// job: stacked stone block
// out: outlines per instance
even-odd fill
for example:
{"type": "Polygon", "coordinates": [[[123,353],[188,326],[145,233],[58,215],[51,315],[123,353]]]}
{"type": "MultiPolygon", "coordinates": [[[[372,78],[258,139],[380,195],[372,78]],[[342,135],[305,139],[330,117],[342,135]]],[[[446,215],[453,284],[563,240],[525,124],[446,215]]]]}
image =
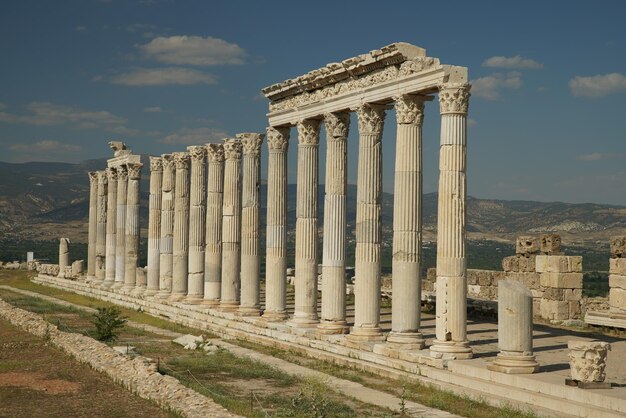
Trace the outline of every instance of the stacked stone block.
{"type": "MultiPolygon", "coordinates": [[[[541,300],[543,296],[544,289],[540,282],[540,274],[536,272],[536,258],[541,249],[541,238],[530,236],[519,236],[516,241],[516,254],[513,256],[505,257],[502,262],[503,270],[507,278],[521,283],[532,291],[533,298],[533,316],[540,316],[541,300]]],[[[551,242],[556,240],[550,239],[551,242]]]]}
{"type": "Polygon", "coordinates": [[[540,285],[545,288],[541,301],[540,312],[540,316],[544,319],[552,321],[560,321],[579,318],[581,313],[580,306],[580,301],[582,297],[583,278],[582,267],[582,256],[551,255],[540,255],[536,257],[536,270],[540,275],[540,285]]]}
{"type": "Polygon", "coordinates": [[[609,311],[617,313],[626,313],[626,236],[620,236],[611,238],[611,254],[609,272],[609,311]]]}

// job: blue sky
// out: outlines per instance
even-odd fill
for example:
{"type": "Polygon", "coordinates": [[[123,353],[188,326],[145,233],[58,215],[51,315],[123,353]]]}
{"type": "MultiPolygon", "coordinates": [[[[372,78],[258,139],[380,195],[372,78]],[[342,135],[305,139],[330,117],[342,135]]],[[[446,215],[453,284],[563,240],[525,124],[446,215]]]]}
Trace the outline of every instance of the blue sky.
{"type": "MultiPolygon", "coordinates": [[[[137,152],[156,155],[243,132],[265,132],[267,101],[259,92],[263,87],[400,40],[420,46],[446,64],[467,66],[473,83],[468,144],[468,194],[485,198],[626,204],[626,23],[626,1],[425,2],[421,1],[177,1],[22,1],[3,1],[0,7],[0,160],[12,162],[35,161],[77,161],[111,155],[105,142],[121,138],[137,152]]],[[[436,191],[439,119],[437,102],[427,104],[424,131],[424,191],[436,191]]],[[[395,115],[389,111],[383,142],[383,182],[386,191],[393,191],[395,115]]],[[[357,126],[354,117],[349,149],[349,182],[356,183],[357,126]]],[[[289,171],[295,182],[297,143],[294,129],[290,148],[289,171]]],[[[323,182],[324,158],[320,159],[320,173],[323,182]]]]}

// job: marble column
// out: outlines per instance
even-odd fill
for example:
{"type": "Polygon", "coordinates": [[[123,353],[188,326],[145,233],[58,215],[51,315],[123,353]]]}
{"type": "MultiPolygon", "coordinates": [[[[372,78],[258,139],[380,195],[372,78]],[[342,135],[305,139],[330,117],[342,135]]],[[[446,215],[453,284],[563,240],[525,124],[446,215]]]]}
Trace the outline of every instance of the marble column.
{"type": "Polygon", "coordinates": [[[295,276],[295,310],[290,325],[298,327],[315,327],[319,323],[317,311],[318,288],[317,284],[318,272],[318,259],[317,254],[318,244],[318,220],[317,216],[318,198],[318,171],[319,159],[318,155],[320,124],[320,120],[308,119],[297,123],[298,139],[297,195],[296,220],[295,276]]]}
{"type": "Polygon", "coordinates": [[[139,252],[140,229],[139,224],[140,192],[140,185],[141,169],[144,165],[140,163],[127,163],[128,176],[127,197],[125,232],[125,258],[124,287],[125,291],[129,291],[138,296],[145,288],[145,284],[143,285],[144,289],[142,289],[141,284],[137,282],[137,268],[139,252]]]}
{"type": "Polygon", "coordinates": [[[352,340],[380,341],[384,338],[379,324],[380,320],[380,296],[381,263],[380,259],[381,241],[381,212],[382,160],[381,143],[385,114],[385,107],[371,104],[365,104],[357,109],[359,133],[358,176],[357,185],[356,232],[356,246],[355,269],[356,280],[355,287],[355,317],[354,326],[348,338],[352,340]]]}
{"type": "Polygon", "coordinates": [[[106,168],[107,178],[107,213],[106,236],[106,249],[105,272],[105,280],[102,287],[107,289],[114,285],[115,277],[115,272],[116,262],[115,258],[116,252],[116,239],[117,190],[117,169],[112,167],[106,168]]]}
{"type": "Polygon", "coordinates": [[[430,349],[433,356],[445,355],[459,359],[472,358],[472,350],[467,339],[466,308],[467,301],[466,256],[465,252],[466,244],[465,226],[466,216],[466,126],[470,86],[466,84],[455,85],[444,84],[439,87],[439,96],[441,119],[440,158],[440,171],[438,201],[437,273],[436,292],[436,337],[430,349]]]}
{"type": "Polygon", "coordinates": [[[163,170],[162,175],[161,208],[160,242],[159,269],[159,291],[157,295],[158,298],[169,298],[172,288],[173,266],[173,242],[174,220],[175,184],[175,165],[173,155],[164,153],[161,157],[163,170]]]}
{"type": "Polygon", "coordinates": [[[146,296],[153,296],[159,291],[160,263],[160,238],[161,216],[162,194],[163,168],[162,158],[150,156],[150,184],[149,207],[148,242],[147,267],[147,288],[144,294],[146,296]]]}
{"type": "Polygon", "coordinates": [[[327,141],[326,160],[325,191],[323,247],[322,298],[321,319],[318,331],[326,334],[345,333],[349,330],[346,325],[346,249],[347,245],[346,234],[347,158],[347,142],[350,120],[350,113],[330,113],[325,115],[326,143],[327,141]]]}
{"type": "Polygon", "coordinates": [[[267,140],[269,152],[267,190],[268,190],[267,205],[266,238],[266,280],[265,297],[266,303],[263,318],[269,321],[281,321],[287,318],[286,305],[286,281],[287,251],[286,247],[287,235],[287,152],[289,143],[290,127],[268,127],[267,132],[267,140]]]}
{"type": "Polygon", "coordinates": [[[241,232],[241,172],[242,142],[237,139],[225,139],[224,144],[225,165],[224,172],[224,181],[222,237],[222,263],[220,309],[225,310],[236,310],[240,303],[241,232]]]}
{"type": "Polygon", "coordinates": [[[107,191],[107,178],[106,171],[98,171],[98,184],[97,207],[97,224],[96,247],[96,261],[95,282],[102,283],[105,278],[106,237],[106,233],[107,191]]]}
{"type": "Polygon", "coordinates": [[[173,237],[173,268],[172,289],[170,299],[172,301],[181,301],[187,294],[188,262],[189,232],[189,175],[190,157],[188,153],[182,152],[173,153],[176,170],[175,177],[175,184],[174,188],[175,192],[174,218],[173,237]]]}
{"type": "Polygon", "coordinates": [[[205,244],[206,226],[205,227],[206,218],[206,162],[207,154],[205,146],[190,146],[188,149],[191,161],[190,188],[189,242],[188,283],[188,290],[185,302],[197,304],[203,301],[204,291],[205,244]]]}
{"type": "Polygon", "coordinates": [[[241,230],[241,303],[238,312],[244,316],[260,316],[260,264],[259,241],[259,211],[260,203],[259,199],[260,177],[260,152],[263,141],[265,135],[256,133],[237,134],[243,145],[243,168],[242,191],[241,230]]]}
{"type": "Polygon", "coordinates": [[[508,279],[498,281],[498,344],[500,351],[493,363],[487,366],[489,370],[510,374],[526,374],[533,373],[539,370],[539,365],[535,360],[533,353],[533,297],[531,291],[519,282],[508,279]]]}
{"type": "Polygon", "coordinates": [[[426,343],[420,331],[421,279],[420,263],[421,259],[422,205],[422,128],[424,105],[424,96],[403,95],[395,98],[397,125],[394,195],[392,282],[392,329],[387,339],[388,343],[400,344],[405,349],[422,349],[426,343]]]}
{"type": "Polygon", "coordinates": [[[126,212],[128,177],[128,171],[126,165],[117,167],[117,188],[116,211],[116,229],[115,278],[114,289],[118,289],[123,287],[125,279],[125,263],[126,253],[125,249],[126,231],[126,212]]]}
{"type": "Polygon", "coordinates": [[[65,270],[69,265],[69,246],[70,240],[67,238],[60,238],[59,247],[59,272],[58,277],[65,277],[65,270]]]}
{"type": "Polygon", "coordinates": [[[87,280],[91,281],[95,278],[96,264],[96,248],[97,226],[97,212],[98,204],[97,206],[98,192],[98,173],[93,171],[88,173],[90,183],[89,204],[89,216],[88,239],[87,275],[87,280]]]}
{"type": "Polygon", "coordinates": [[[202,303],[211,306],[218,306],[221,294],[222,237],[222,215],[224,180],[224,149],[222,144],[211,143],[206,145],[207,150],[208,168],[207,201],[206,226],[206,233],[205,237],[206,245],[205,252],[204,285],[204,299],[202,303]]]}

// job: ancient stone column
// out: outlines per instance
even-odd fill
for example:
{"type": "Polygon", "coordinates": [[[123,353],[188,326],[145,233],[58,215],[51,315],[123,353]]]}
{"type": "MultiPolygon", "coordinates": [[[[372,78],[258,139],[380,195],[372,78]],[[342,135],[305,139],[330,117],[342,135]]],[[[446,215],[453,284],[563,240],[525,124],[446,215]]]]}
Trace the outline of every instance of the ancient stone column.
{"type": "Polygon", "coordinates": [[[102,283],[105,277],[106,238],[106,234],[107,190],[107,178],[106,171],[98,171],[98,184],[97,207],[97,224],[96,247],[96,276],[95,281],[102,283]]]}
{"type": "Polygon", "coordinates": [[[381,210],[382,162],[381,143],[385,112],[384,107],[370,104],[365,104],[357,109],[359,133],[358,173],[357,190],[356,226],[355,289],[355,317],[354,326],[351,333],[348,337],[353,340],[361,340],[374,341],[383,339],[382,332],[379,325],[380,317],[380,289],[381,267],[380,257],[381,237],[381,210]]]}
{"type": "Polygon", "coordinates": [[[264,135],[256,133],[237,134],[243,145],[243,169],[242,190],[241,233],[241,302],[238,313],[245,316],[260,316],[260,264],[259,241],[259,210],[260,204],[259,199],[260,177],[260,152],[263,141],[264,135]]]}
{"type": "Polygon", "coordinates": [[[114,289],[118,289],[123,287],[125,279],[125,263],[126,253],[125,249],[126,231],[126,212],[128,177],[128,171],[126,165],[117,167],[117,190],[116,213],[116,229],[115,278],[114,289]]]}
{"type": "Polygon", "coordinates": [[[268,191],[267,204],[266,239],[266,286],[265,293],[266,303],[263,318],[269,321],[281,321],[287,318],[286,305],[286,283],[287,251],[286,247],[287,235],[286,227],[287,207],[287,153],[289,141],[290,127],[268,127],[267,132],[267,139],[269,152],[268,163],[268,174],[267,187],[268,191]]]}
{"type": "Polygon", "coordinates": [[[318,324],[317,305],[318,294],[317,283],[318,272],[317,251],[318,233],[317,229],[318,221],[317,215],[318,169],[319,160],[318,155],[320,124],[320,120],[307,119],[297,123],[298,138],[297,197],[296,220],[295,278],[295,306],[294,315],[290,323],[292,326],[303,327],[313,327],[318,324]]]}
{"type": "Polygon", "coordinates": [[[392,288],[392,329],[387,339],[388,343],[401,344],[403,348],[420,349],[424,347],[425,343],[421,333],[419,334],[421,298],[421,273],[420,269],[421,239],[422,158],[421,137],[424,103],[424,96],[403,95],[395,98],[396,102],[397,131],[396,148],[393,231],[392,288]]]}
{"type": "Polygon", "coordinates": [[[204,288],[204,299],[203,304],[214,306],[218,305],[221,294],[222,237],[222,216],[224,177],[224,150],[222,144],[207,144],[208,168],[207,203],[206,226],[206,238],[204,288]]]}
{"type": "Polygon", "coordinates": [[[318,327],[319,332],[328,334],[341,333],[347,332],[346,319],[346,275],[345,271],[346,261],[346,224],[347,166],[347,140],[351,115],[347,113],[330,113],[325,115],[325,121],[327,148],[326,155],[325,194],[323,245],[322,298],[321,321],[318,327]]]}
{"type": "Polygon", "coordinates": [[[240,299],[241,235],[241,169],[242,147],[241,141],[237,139],[225,139],[224,144],[225,165],[224,172],[223,218],[222,229],[222,263],[220,309],[225,310],[234,310],[238,308],[240,299]]]}
{"type": "Polygon", "coordinates": [[[170,299],[172,301],[179,301],[183,299],[187,293],[189,230],[189,175],[190,157],[188,153],[182,152],[173,153],[176,170],[174,191],[175,189],[175,194],[173,240],[173,268],[172,289],[170,299]]]}
{"type": "Polygon", "coordinates": [[[59,277],[65,277],[65,270],[69,265],[69,246],[70,240],[67,238],[60,238],[59,247],[59,277]]]}
{"type": "Polygon", "coordinates": [[[89,218],[88,241],[88,253],[87,264],[88,268],[87,275],[87,280],[91,281],[95,278],[96,264],[96,248],[97,226],[97,215],[98,183],[98,173],[93,171],[88,173],[90,183],[89,204],[89,218]]]}
{"type": "Polygon", "coordinates": [[[169,298],[172,288],[173,264],[173,243],[175,188],[175,165],[173,156],[170,154],[164,154],[161,156],[163,169],[162,177],[161,206],[160,245],[159,274],[159,291],[157,295],[158,298],[169,298]]]}
{"type": "Polygon", "coordinates": [[[430,349],[433,356],[449,355],[458,359],[471,358],[472,352],[467,339],[466,309],[467,299],[466,256],[465,252],[466,240],[465,230],[466,212],[466,124],[470,86],[466,84],[444,84],[439,87],[439,96],[441,119],[440,158],[440,171],[438,201],[437,275],[436,290],[436,337],[430,349]]]}
{"type": "Polygon", "coordinates": [[[150,157],[150,184],[149,207],[148,242],[147,267],[147,288],[144,294],[146,296],[154,296],[159,290],[160,262],[160,236],[161,216],[162,194],[163,166],[161,157],[150,157]]]}
{"type": "Polygon", "coordinates": [[[539,370],[539,365],[535,360],[533,353],[533,315],[532,292],[519,282],[511,280],[499,280],[498,285],[498,339],[500,352],[494,362],[487,367],[491,370],[511,374],[533,373],[539,370]]]}
{"type": "Polygon", "coordinates": [[[205,228],[206,216],[206,147],[202,146],[190,146],[188,149],[191,159],[190,194],[189,237],[188,292],[185,302],[190,303],[198,303],[202,302],[204,294],[205,241],[206,227],[205,228]]]}
{"type": "Polygon", "coordinates": [[[115,258],[116,252],[116,241],[117,191],[117,169],[110,167],[106,169],[107,177],[107,213],[106,236],[106,249],[105,272],[105,280],[103,284],[103,288],[107,289],[114,285],[115,277],[115,272],[116,262],[115,258]]]}
{"type": "Polygon", "coordinates": [[[144,165],[140,163],[127,163],[128,176],[126,218],[125,229],[125,257],[124,288],[126,292],[131,291],[137,296],[145,290],[145,284],[137,283],[137,266],[138,262],[140,233],[139,222],[140,194],[140,185],[141,169],[144,165]]]}

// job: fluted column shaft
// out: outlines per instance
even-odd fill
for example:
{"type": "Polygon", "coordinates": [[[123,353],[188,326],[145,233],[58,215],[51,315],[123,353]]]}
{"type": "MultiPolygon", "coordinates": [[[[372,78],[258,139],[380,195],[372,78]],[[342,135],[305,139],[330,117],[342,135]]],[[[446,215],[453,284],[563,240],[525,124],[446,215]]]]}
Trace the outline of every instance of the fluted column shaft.
{"type": "Polygon", "coordinates": [[[116,223],[115,272],[115,282],[113,287],[117,289],[123,287],[125,279],[125,261],[126,255],[125,246],[126,224],[128,176],[128,171],[126,165],[117,167],[117,188],[116,211],[116,223]]]}
{"type": "Polygon", "coordinates": [[[191,159],[190,196],[189,239],[188,289],[186,302],[191,303],[199,303],[203,300],[204,292],[205,243],[205,239],[206,229],[205,225],[206,219],[206,148],[203,146],[192,146],[188,148],[191,159]]]}
{"type": "Polygon", "coordinates": [[[441,118],[440,167],[438,203],[437,272],[436,292],[437,296],[436,317],[436,337],[430,350],[435,353],[450,353],[459,358],[468,358],[473,355],[467,339],[466,326],[466,290],[467,292],[465,243],[466,199],[466,123],[469,94],[469,85],[446,85],[440,86],[439,95],[441,118]]]}
{"type": "Polygon", "coordinates": [[[116,168],[107,168],[107,211],[106,234],[106,249],[105,272],[105,279],[104,286],[107,288],[111,287],[114,283],[115,279],[115,272],[116,262],[115,258],[116,252],[116,240],[117,192],[117,172],[116,168]]]}
{"type": "Polygon", "coordinates": [[[349,129],[350,113],[325,114],[326,139],[327,143],[326,159],[323,254],[322,296],[321,319],[319,331],[323,333],[343,333],[347,331],[346,322],[346,282],[345,278],[346,254],[346,224],[347,166],[347,140],[349,129]]]}
{"type": "Polygon", "coordinates": [[[301,121],[297,124],[298,136],[297,199],[296,215],[295,284],[295,306],[294,315],[291,324],[295,326],[305,327],[316,326],[318,322],[317,307],[317,301],[318,293],[317,288],[318,264],[317,260],[318,236],[317,198],[318,194],[318,169],[319,159],[318,155],[319,141],[320,121],[310,119],[301,121]]]}
{"type": "Polygon", "coordinates": [[[147,296],[154,296],[159,290],[160,262],[160,236],[161,216],[162,194],[163,166],[161,157],[150,157],[150,184],[149,207],[148,234],[147,274],[147,288],[145,294],[147,296]]]}
{"type": "Polygon", "coordinates": [[[206,229],[205,238],[206,242],[205,257],[204,282],[204,299],[203,304],[214,306],[218,304],[221,296],[221,276],[222,254],[222,215],[224,180],[224,150],[222,144],[207,144],[208,168],[206,229]]]}
{"type": "Polygon", "coordinates": [[[65,277],[65,269],[70,265],[69,260],[69,246],[70,240],[67,238],[60,238],[59,247],[59,270],[58,277],[65,277]]]}
{"type": "Polygon", "coordinates": [[[189,237],[189,173],[190,157],[188,153],[181,152],[173,153],[176,168],[175,181],[175,197],[173,237],[173,275],[171,296],[170,299],[174,301],[178,301],[185,297],[187,293],[188,263],[189,237]]]}
{"type": "Polygon", "coordinates": [[[263,141],[264,135],[255,133],[246,133],[236,135],[242,141],[243,149],[243,164],[241,226],[241,301],[239,314],[249,316],[258,316],[260,312],[260,264],[259,241],[259,211],[260,203],[259,199],[260,177],[260,152],[263,141]]]}
{"type": "Polygon", "coordinates": [[[242,145],[240,139],[226,139],[224,143],[225,164],[224,175],[223,215],[222,231],[223,241],[222,263],[220,308],[226,310],[234,310],[239,306],[240,296],[241,239],[241,169],[242,145]]]}
{"type": "Polygon", "coordinates": [[[281,321],[287,317],[286,306],[286,283],[287,251],[286,247],[287,235],[286,227],[287,205],[287,157],[290,129],[286,127],[275,128],[271,127],[267,129],[267,137],[269,153],[268,164],[268,181],[267,185],[268,195],[267,201],[266,252],[266,287],[265,291],[266,303],[263,318],[269,321],[281,321]]]}
{"type": "Polygon", "coordinates": [[[95,278],[96,264],[97,219],[98,197],[98,176],[97,172],[88,172],[90,184],[89,203],[89,216],[88,239],[87,277],[88,280],[92,280],[95,278]]]}
{"type": "Polygon", "coordinates": [[[161,204],[160,246],[159,267],[159,287],[158,298],[167,298],[171,294],[172,288],[173,266],[173,239],[174,223],[175,189],[175,172],[176,170],[173,156],[170,154],[165,154],[161,155],[163,168],[162,177],[161,204]]]}
{"type": "Polygon", "coordinates": [[[421,297],[421,278],[420,263],[421,259],[422,205],[422,140],[421,136],[424,104],[424,96],[405,95],[395,98],[396,106],[397,128],[394,194],[392,281],[392,329],[387,342],[405,344],[411,344],[411,348],[423,348],[425,341],[419,332],[421,297]]]}
{"type": "Polygon", "coordinates": [[[128,175],[127,204],[125,231],[125,259],[124,288],[131,291],[135,290],[136,283],[140,233],[139,222],[140,194],[140,185],[141,169],[144,164],[138,163],[127,164],[128,175]]]}
{"type": "Polygon", "coordinates": [[[97,224],[96,247],[96,269],[95,273],[96,277],[96,282],[103,282],[105,277],[106,238],[107,202],[107,178],[106,171],[98,171],[98,184],[97,207],[97,224]]]}
{"type": "Polygon", "coordinates": [[[358,167],[356,221],[356,250],[355,271],[356,275],[355,292],[355,320],[350,339],[377,340],[382,339],[382,332],[379,325],[380,319],[380,289],[381,267],[380,257],[381,241],[381,216],[382,162],[381,143],[385,112],[383,107],[375,105],[365,104],[357,109],[359,132],[359,144],[358,167]]]}

